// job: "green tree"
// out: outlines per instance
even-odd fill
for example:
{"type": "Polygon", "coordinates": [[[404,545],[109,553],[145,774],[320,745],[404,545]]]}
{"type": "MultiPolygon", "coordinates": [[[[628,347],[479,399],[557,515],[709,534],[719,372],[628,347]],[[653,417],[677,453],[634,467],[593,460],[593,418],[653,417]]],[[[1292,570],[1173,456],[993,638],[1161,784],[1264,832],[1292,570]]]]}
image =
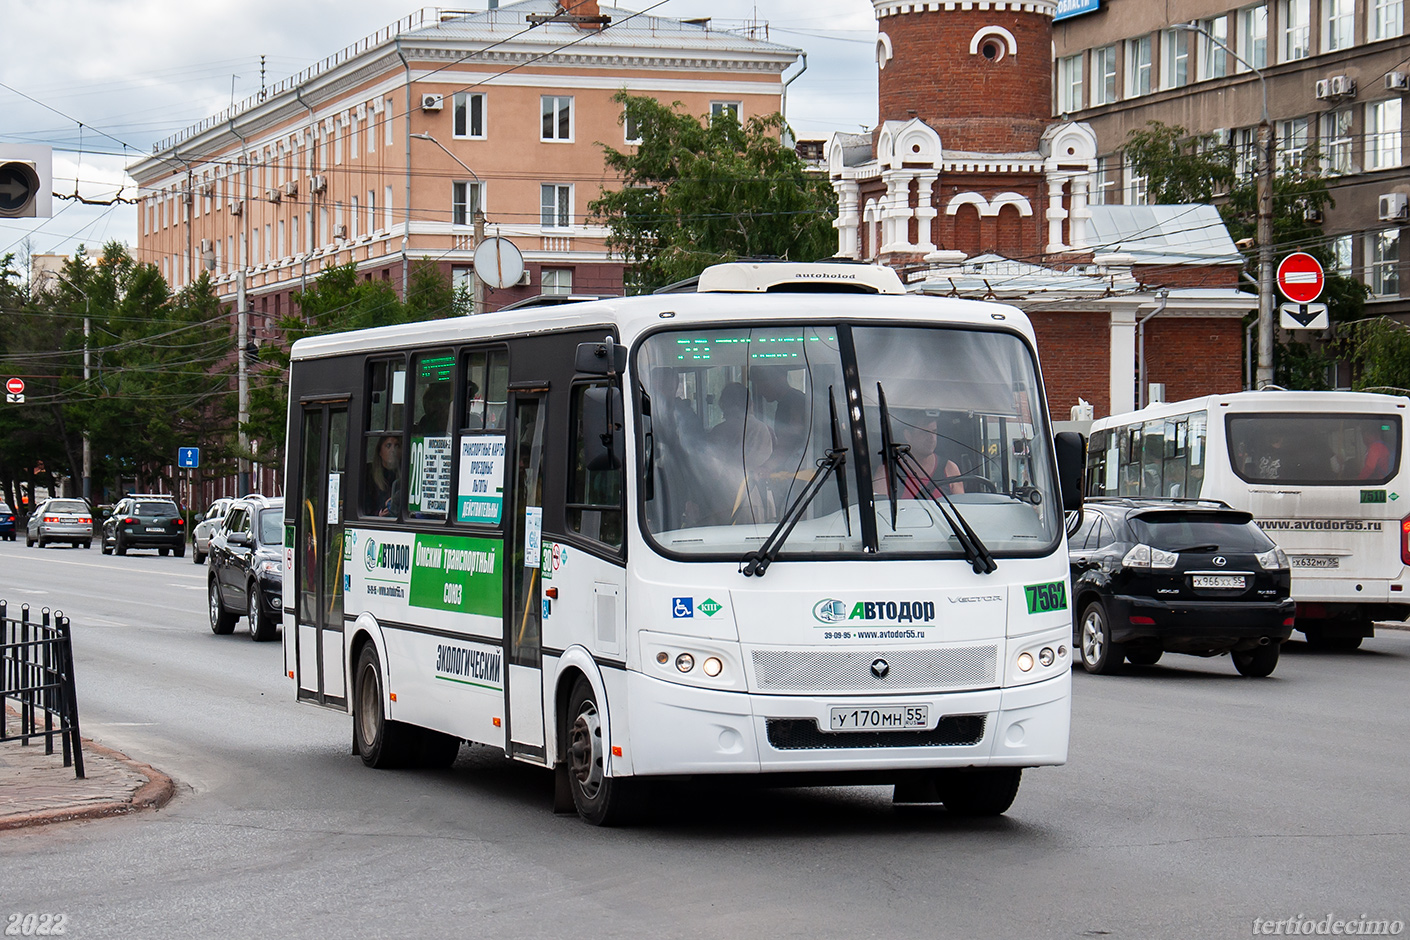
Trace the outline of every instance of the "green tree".
{"type": "MultiPolygon", "coordinates": [[[[1240,176],[1236,171],[1234,150],[1209,135],[1190,135],[1185,128],[1152,121],[1142,130],[1132,131],[1122,152],[1135,172],[1145,177],[1151,203],[1203,203],[1217,206],[1233,240],[1251,244],[1245,251],[1248,275],[1258,279],[1256,235],[1258,218],[1257,176],[1240,176]]],[[[1273,240],[1275,258],[1296,250],[1315,255],[1328,273],[1321,302],[1328,303],[1329,318],[1335,325],[1357,321],[1363,314],[1367,288],[1359,280],[1335,273],[1335,261],[1319,223],[1326,209],[1335,204],[1322,175],[1318,155],[1310,150],[1300,162],[1282,167],[1273,177],[1273,240]]],[[[1275,382],[1289,389],[1326,389],[1328,366],[1349,351],[1341,341],[1322,343],[1275,337],[1274,352],[1275,382]]]]}
{"type": "Polygon", "coordinates": [[[781,142],[785,124],[781,116],[751,117],[741,125],[732,112],[698,118],[682,112],[679,101],[668,107],[651,98],[633,96],[622,90],[614,99],[624,106],[623,121],[639,129],[641,142],[630,153],[602,144],[607,166],[618,174],[621,188],[603,188],[600,196],[589,204],[590,213],[609,228],[608,247],[627,262],[626,285],[630,293],[643,293],[695,275],[711,264],[747,257],[770,257],[806,261],[832,256],[836,249],[834,194],[825,178],[808,173],[796,153],[781,142]]]}

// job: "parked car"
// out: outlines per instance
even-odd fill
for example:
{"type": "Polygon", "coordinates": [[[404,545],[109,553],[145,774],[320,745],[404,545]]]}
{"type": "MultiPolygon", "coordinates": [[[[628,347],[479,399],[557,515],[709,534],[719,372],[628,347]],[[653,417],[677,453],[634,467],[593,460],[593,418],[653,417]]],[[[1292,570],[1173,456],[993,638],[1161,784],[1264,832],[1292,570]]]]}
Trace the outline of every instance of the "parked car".
{"type": "Polygon", "coordinates": [[[209,551],[210,540],[218,528],[220,523],[235,500],[231,498],[218,498],[211,505],[198,523],[193,527],[192,542],[193,563],[199,565],[205,562],[209,551]]]}
{"type": "Polygon", "coordinates": [[[1281,644],[1292,632],[1296,605],[1289,597],[1290,569],[1287,557],[1252,520],[1252,516],[1219,501],[1131,498],[1088,499],[1084,504],[1084,521],[1069,543],[1075,618],[1073,645],[1086,671],[1103,675],[1117,670],[1124,659],[1138,665],[1153,665],[1167,652],[1209,656],[1229,653],[1240,675],[1264,677],[1275,671],[1281,644]]]}
{"type": "Polygon", "coordinates": [[[234,501],[210,542],[208,584],[209,615],[212,632],[219,635],[231,634],[240,615],[247,617],[251,638],[256,641],[272,640],[282,619],[283,601],[282,578],[283,572],[284,502],[282,498],[251,496],[234,501]]]}
{"type": "Polygon", "coordinates": [[[0,501],[0,538],[10,541],[16,541],[16,518],[13,509],[6,503],[0,501]]]}
{"type": "Polygon", "coordinates": [[[185,521],[175,501],[170,496],[161,494],[131,494],[118,502],[103,523],[101,547],[103,554],[125,555],[130,548],[156,548],[161,556],[173,551],[178,558],[184,556],[186,548],[186,528],[185,521]]]}
{"type": "Polygon", "coordinates": [[[63,542],[86,548],[91,547],[94,533],[92,512],[86,500],[70,498],[49,498],[37,505],[27,522],[26,531],[26,547],[32,547],[37,543],[41,549],[54,542],[63,542]]]}

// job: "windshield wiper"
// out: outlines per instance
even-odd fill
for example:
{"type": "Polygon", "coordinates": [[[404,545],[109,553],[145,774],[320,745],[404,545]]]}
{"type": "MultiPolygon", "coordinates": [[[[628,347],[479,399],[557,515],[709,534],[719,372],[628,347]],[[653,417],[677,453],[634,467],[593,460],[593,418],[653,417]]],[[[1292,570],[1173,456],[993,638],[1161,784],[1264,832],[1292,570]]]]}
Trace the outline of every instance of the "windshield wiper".
{"type": "Polygon", "coordinates": [[[763,576],[806,509],[831,474],[837,476],[839,497],[848,536],[851,536],[848,493],[843,469],[848,449],[843,445],[832,387],[829,387],[829,400],[832,446],[818,463],[818,469],[807,486],[788,507],[780,520],[760,548],[745,555],[741,562],[741,573],[745,576],[763,576]]]}
{"type": "Polygon", "coordinates": [[[1218,552],[1220,547],[1216,544],[1208,544],[1206,545],[1199,545],[1187,547],[1176,550],[1176,553],[1199,552],[1218,552]]]}
{"type": "Polygon", "coordinates": [[[893,531],[896,523],[897,497],[893,472],[903,471],[916,488],[926,494],[947,522],[959,543],[966,559],[970,562],[975,573],[990,574],[998,568],[993,556],[951,500],[943,485],[935,485],[928,477],[906,444],[896,444],[890,429],[891,421],[882,385],[877,384],[888,491],[891,503],[893,531]]]}

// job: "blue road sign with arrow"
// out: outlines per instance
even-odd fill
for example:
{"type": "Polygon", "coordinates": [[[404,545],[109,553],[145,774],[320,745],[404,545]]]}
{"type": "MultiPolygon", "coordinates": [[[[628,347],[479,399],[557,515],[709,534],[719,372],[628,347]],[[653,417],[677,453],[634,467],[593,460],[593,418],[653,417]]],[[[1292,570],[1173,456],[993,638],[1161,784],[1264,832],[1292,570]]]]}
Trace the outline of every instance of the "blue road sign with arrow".
{"type": "Polygon", "coordinates": [[[183,468],[193,469],[199,467],[200,463],[200,447],[180,447],[178,450],[178,467],[183,468]]]}

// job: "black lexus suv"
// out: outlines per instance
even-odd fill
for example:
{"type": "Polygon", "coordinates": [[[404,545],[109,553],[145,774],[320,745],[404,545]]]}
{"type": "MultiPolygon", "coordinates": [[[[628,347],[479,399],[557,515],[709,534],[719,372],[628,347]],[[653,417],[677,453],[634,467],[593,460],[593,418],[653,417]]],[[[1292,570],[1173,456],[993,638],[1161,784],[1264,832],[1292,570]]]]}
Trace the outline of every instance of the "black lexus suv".
{"type": "Polygon", "coordinates": [[[234,501],[209,542],[208,599],[210,627],[218,636],[231,633],[239,616],[247,617],[251,639],[258,641],[273,640],[281,622],[283,609],[284,499],[252,495],[234,501]]]}
{"type": "Polygon", "coordinates": [[[1102,675],[1119,669],[1124,659],[1136,665],[1153,665],[1167,652],[1211,656],[1229,653],[1240,675],[1264,677],[1276,668],[1281,644],[1292,632],[1296,605],[1290,598],[1290,567],[1285,555],[1252,520],[1252,516],[1218,501],[1127,497],[1085,500],[1083,522],[1069,542],[1074,618],[1074,647],[1086,671],[1102,675]]]}

